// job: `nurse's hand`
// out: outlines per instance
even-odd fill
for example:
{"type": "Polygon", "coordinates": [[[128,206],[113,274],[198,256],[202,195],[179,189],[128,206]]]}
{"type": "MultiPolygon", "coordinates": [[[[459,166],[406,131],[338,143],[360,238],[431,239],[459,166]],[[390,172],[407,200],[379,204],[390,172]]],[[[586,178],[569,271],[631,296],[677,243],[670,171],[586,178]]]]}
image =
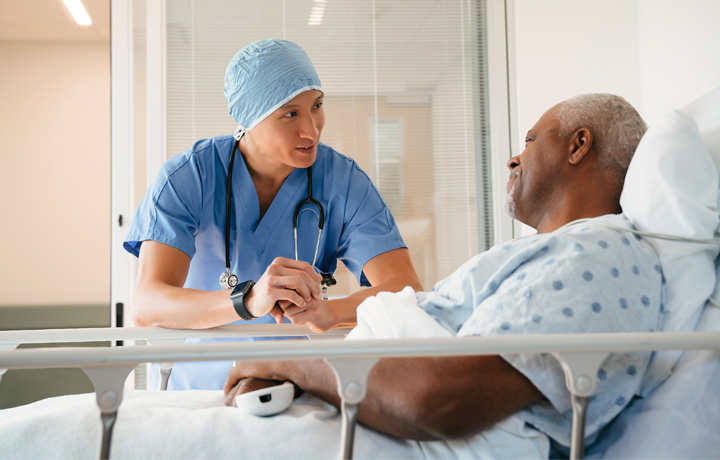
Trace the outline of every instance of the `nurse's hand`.
{"type": "Polygon", "coordinates": [[[322,277],[307,262],[284,258],[276,258],[251,290],[245,303],[248,310],[253,316],[259,317],[269,313],[273,316],[277,323],[283,323],[283,312],[280,307],[281,303],[292,304],[307,308],[322,297],[321,284],[322,277]]]}
{"type": "Polygon", "coordinates": [[[281,301],[278,305],[283,311],[285,316],[289,318],[292,324],[299,325],[307,324],[313,333],[322,333],[337,325],[337,320],[333,317],[334,312],[329,303],[320,299],[314,299],[304,305],[293,304],[286,301],[281,301]]]}

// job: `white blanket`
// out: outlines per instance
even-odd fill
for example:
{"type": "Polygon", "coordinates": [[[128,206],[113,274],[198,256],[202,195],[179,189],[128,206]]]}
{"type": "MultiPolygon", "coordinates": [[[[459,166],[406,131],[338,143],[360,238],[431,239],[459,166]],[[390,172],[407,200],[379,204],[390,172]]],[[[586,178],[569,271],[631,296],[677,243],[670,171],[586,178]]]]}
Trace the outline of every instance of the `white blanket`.
{"type": "MultiPolygon", "coordinates": [[[[234,408],[224,406],[221,391],[200,391],[164,392],[131,390],[125,392],[125,398],[119,410],[112,441],[111,459],[154,459],[291,458],[334,459],[339,456],[340,418],[335,408],[311,396],[305,395],[297,399],[287,411],[275,417],[258,417],[242,413],[234,408]]],[[[93,393],[52,398],[25,406],[0,411],[0,459],[92,459],[98,457],[101,437],[100,416],[93,393]]],[[[406,442],[360,427],[356,433],[356,458],[423,458],[423,453],[416,443],[406,442]]]]}
{"type": "MultiPolygon", "coordinates": [[[[338,458],[341,426],[338,410],[309,394],[296,399],[287,412],[271,417],[260,417],[244,414],[234,408],[224,406],[221,391],[198,391],[166,392],[129,390],[125,393],[114,430],[111,454],[112,459],[291,458],[338,458]]],[[[97,458],[101,439],[100,416],[93,393],[52,398],[24,406],[0,411],[0,459],[97,458]]],[[[429,442],[404,441],[358,425],[355,440],[355,458],[547,458],[549,447],[547,437],[525,426],[519,419],[512,417],[493,428],[466,440],[429,442]]],[[[414,292],[407,287],[401,294],[383,293],[364,302],[358,310],[358,327],[349,335],[351,339],[369,338],[451,336],[417,305],[414,292]]]]}

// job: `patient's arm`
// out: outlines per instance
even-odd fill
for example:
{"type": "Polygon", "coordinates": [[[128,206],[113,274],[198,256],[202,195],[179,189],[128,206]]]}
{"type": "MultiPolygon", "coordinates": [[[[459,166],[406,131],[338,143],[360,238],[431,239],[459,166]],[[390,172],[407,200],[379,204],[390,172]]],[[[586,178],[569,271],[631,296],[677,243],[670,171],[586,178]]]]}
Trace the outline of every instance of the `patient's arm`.
{"type": "MultiPolygon", "coordinates": [[[[367,396],[360,406],[359,419],[363,424],[392,435],[415,440],[431,440],[467,437],[491,426],[541,398],[541,394],[527,378],[497,355],[474,357],[404,358],[380,360],[369,375],[367,396]]],[[[230,370],[225,387],[226,403],[231,403],[235,384],[239,379],[250,376],[281,381],[290,380],[308,392],[338,407],[340,403],[334,373],[324,361],[240,362],[230,370]]]]}

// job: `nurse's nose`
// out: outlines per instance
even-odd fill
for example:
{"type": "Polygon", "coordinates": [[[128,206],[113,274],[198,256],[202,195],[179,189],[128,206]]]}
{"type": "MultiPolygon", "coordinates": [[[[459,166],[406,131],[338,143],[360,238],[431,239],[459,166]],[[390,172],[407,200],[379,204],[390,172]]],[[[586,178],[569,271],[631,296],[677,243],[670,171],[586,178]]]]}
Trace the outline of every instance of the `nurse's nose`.
{"type": "Polygon", "coordinates": [[[304,118],[300,126],[300,131],[299,133],[301,138],[310,139],[314,141],[317,137],[319,133],[318,125],[317,121],[313,115],[309,114],[302,118],[304,118]]]}

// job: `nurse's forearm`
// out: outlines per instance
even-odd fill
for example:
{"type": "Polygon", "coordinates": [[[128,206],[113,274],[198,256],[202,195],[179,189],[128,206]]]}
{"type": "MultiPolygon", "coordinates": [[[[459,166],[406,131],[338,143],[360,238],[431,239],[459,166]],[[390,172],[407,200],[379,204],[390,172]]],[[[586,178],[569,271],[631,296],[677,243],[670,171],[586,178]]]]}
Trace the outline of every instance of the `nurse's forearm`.
{"type": "Polygon", "coordinates": [[[380,292],[399,292],[407,286],[411,287],[416,291],[422,291],[423,288],[412,264],[408,248],[400,248],[380,254],[368,261],[362,269],[372,287],[358,292],[346,298],[334,300],[331,310],[333,315],[334,327],[353,326],[357,323],[356,311],[358,306],[365,298],[375,295],[380,292]]]}
{"type": "Polygon", "coordinates": [[[183,288],[189,271],[190,257],[182,251],[162,243],[149,240],[143,243],[140,254],[137,279],[131,306],[131,315],[136,326],[156,326],[169,328],[198,329],[214,327],[239,319],[230,300],[228,291],[204,291],[183,288]]]}
{"type": "MultiPolygon", "coordinates": [[[[240,319],[230,299],[230,290],[206,291],[184,288],[191,260],[187,254],[163,243],[147,240],[142,246],[134,295],[131,304],[131,315],[136,326],[157,326],[169,328],[202,329],[223,325],[240,319]]],[[[258,317],[270,313],[278,322],[282,322],[282,311],[276,307],[278,301],[284,300],[303,306],[314,299],[320,299],[321,293],[320,282],[321,278],[308,263],[278,257],[270,265],[251,291],[246,301],[246,307],[251,315],[258,317]]]]}
{"type": "Polygon", "coordinates": [[[357,308],[362,301],[368,297],[373,296],[380,292],[398,292],[408,286],[412,287],[417,292],[422,291],[423,287],[417,277],[413,272],[412,276],[399,276],[391,279],[383,283],[357,292],[345,298],[328,301],[331,305],[334,319],[335,327],[348,327],[357,325],[357,316],[356,312],[357,308]]]}
{"type": "Polygon", "coordinates": [[[134,323],[138,326],[156,326],[177,329],[202,329],[220,326],[239,319],[229,298],[229,291],[204,291],[165,285],[145,286],[137,284],[131,308],[134,323]]]}

